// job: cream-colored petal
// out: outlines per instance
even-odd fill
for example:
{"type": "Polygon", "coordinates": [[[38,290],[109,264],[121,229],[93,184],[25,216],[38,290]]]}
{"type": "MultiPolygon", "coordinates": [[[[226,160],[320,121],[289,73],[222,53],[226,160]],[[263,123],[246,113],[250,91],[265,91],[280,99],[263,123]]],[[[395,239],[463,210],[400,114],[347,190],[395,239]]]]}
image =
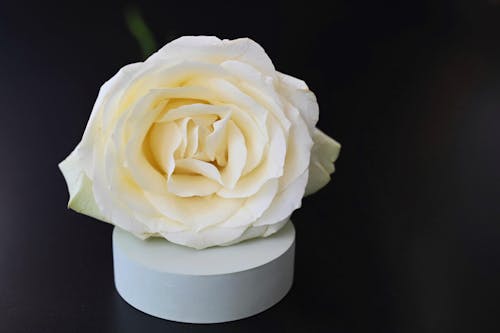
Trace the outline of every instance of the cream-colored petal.
{"type": "Polygon", "coordinates": [[[338,157],[341,145],[317,128],[313,134],[314,145],[311,152],[311,159],[309,169],[309,180],[306,189],[305,195],[309,195],[317,191],[327,184],[330,180],[330,174],[334,172],[334,163],[338,157]]]}
{"type": "Polygon", "coordinates": [[[284,164],[287,146],[283,131],[276,121],[272,121],[270,117],[269,126],[269,133],[271,136],[268,150],[265,154],[261,164],[249,173],[241,177],[233,189],[224,188],[217,192],[218,195],[225,198],[245,198],[253,195],[270,179],[279,177],[283,175],[284,164]]]}
{"type": "MultiPolygon", "coordinates": [[[[174,153],[174,159],[182,159],[186,157],[186,150],[188,143],[188,123],[192,121],[191,117],[188,117],[180,119],[179,120],[175,122],[178,128],[179,128],[180,136],[180,142],[177,148],[174,153]]],[[[160,123],[162,122],[158,122],[156,123],[160,123]]]]}
{"type": "Polygon", "coordinates": [[[261,46],[249,38],[241,38],[233,40],[220,40],[219,38],[211,36],[183,36],[169,43],[162,48],[145,61],[150,62],[155,62],[162,61],[162,62],[183,60],[198,61],[217,64],[232,59],[247,63],[261,71],[273,76],[275,72],[273,64],[261,46]]]}
{"type": "Polygon", "coordinates": [[[233,111],[231,118],[243,132],[249,148],[248,151],[247,161],[243,173],[245,174],[251,171],[261,162],[263,150],[269,139],[269,135],[267,132],[266,125],[269,112],[249,96],[245,94],[235,85],[227,80],[217,79],[211,79],[195,83],[206,88],[218,96],[219,102],[231,107],[233,111]]]}
{"type": "Polygon", "coordinates": [[[282,73],[278,71],[277,70],[279,80],[281,80],[283,84],[284,84],[290,88],[292,88],[298,90],[309,90],[308,86],[307,85],[303,80],[299,79],[287,74],[282,73]]]}
{"type": "Polygon", "coordinates": [[[104,191],[104,199],[111,200],[111,205],[115,205],[124,209],[131,214],[129,219],[115,223],[123,228],[131,228],[130,231],[136,234],[141,238],[148,237],[160,230],[174,232],[185,230],[185,226],[178,222],[163,216],[146,198],[143,190],[133,180],[128,169],[119,163],[123,160],[123,152],[119,150],[110,142],[107,147],[105,157],[105,181],[101,181],[108,184],[104,191]]]}
{"type": "Polygon", "coordinates": [[[100,205],[106,208],[111,221],[116,225],[134,234],[138,237],[142,239],[146,238],[155,233],[154,224],[150,221],[161,219],[164,221],[163,229],[168,229],[172,231],[184,230],[176,222],[165,218],[158,212],[144,196],[144,192],[133,179],[129,170],[120,163],[123,159],[124,152],[116,148],[113,141],[109,141],[107,145],[103,158],[99,159],[100,163],[104,162],[100,169],[104,168],[104,175],[99,172],[96,178],[99,183],[94,186],[94,191],[99,192],[96,196],[100,205]]]}
{"type": "Polygon", "coordinates": [[[265,150],[269,142],[269,136],[266,128],[261,128],[249,114],[235,105],[231,105],[231,119],[243,134],[245,140],[247,152],[246,164],[241,174],[245,175],[254,170],[262,162],[265,150]]]}
{"type": "MultiPolygon", "coordinates": [[[[125,217],[121,217],[115,224],[133,233],[140,238],[146,238],[157,233],[158,230],[173,232],[181,231],[187,229],[182,224],[166,217],[161,214],[146,198],[143,190],[133,179],[128,169],[121,163],[124,159],[125,152],[114,145],[112,140],[106,147],[105,159],[105,178],[100,180],[103,184],[107,183],[106,187],[100,189],[103,194],[100,199],[105,201],[103,205],[110,205],[123,209],[131,215],[129,218],[125,217]]],[[[114,218],[118,218],[121,214],[113,213],[111,208],[110,211],[114,218]]]]}
{"type": "Polygon", "coordinates": [[[216,93],[220,101],[227,104],[232,104],[236,105],[242,109],[247,111],[247,113],[255,119],[257,124],[259,125],[263,132],[265,132],[265,124],[269,111],[259,104],[251,97],[241,91],[238,86],[224,79],[215,78],[213,79],[207,80],[198,83],[205,86],[216,93]]]}
{"type": "Polygon", "coordinates": [[[176,166],[175,173],[177,174],[181,173],[182,174],[192,174],[192,173],[201,175],[214,181],[220,184],[222,184],[221,176],[219,171],[213,164],[199,160],[195,159],[181,159],[176,161],[176,166]]]}
{"type": "Polygon", "coordinates": [[[187,226],[179,222],[174,221],[164,216],[158,215],[160,216],[154,216],[139,214],[136,212],[134,212],[135,217],[144,224],[149,226],[150,233],[157,236],[161,233],[174,232],[184,231],[189,229],[187,226]]]}
{"type": "Polygon", "coordinates": [[[194,124],[200,127],[208,127],[212,126],[214,122],[216,122],[218,118],[217,117],[216,115],[204,115],[200,116],[192,117],[192,120],[194,124]]]}
{"type": "Polygon", "coordinates": [[[223,63],[220,65],[228,72],[238,78],[239,80],[237,87],[242,92],[250,97],[256,102],[272,113],[279,121],[286,133],[291,125],[291,124],[283,112],[284,107],[282,103],[281,98],[276,91],[273,77],[263,75],[263,74],[251,66],[239,61],[230,60],[223,63]]]}
{"type": "Polygon", "coordinates": [[[228,128],[228,162],[221,174],[222,180],[225,188],[233,189],[239,179],[246,164],[247,152],[245,143],[245,139],[240,129],[235,125],[233,121],[229,121],[228,128]]]}
{"type": "Polygon", "coordinates": [[[196,175],[174,174],[169,179],[167,183],[168,191],[172,193],[181,197],[206,196],[210,195],[216,192],[221,188],[220,184],[204,176],[196,175]]]}
{"type": "MultiPolygon", "coordinates": [[[[139,75],[136,75],[130,80],[125,88],[125,93],[121,94],[118,105],[118,110],[125,110],[132,106],[138,100],[152,91],[160,89],[181,89],[187,86],[192,86],[189,81],[194,78],[225,78],[229,75],[220,66],[212,64],[196,62],[191,62],[180,59],[172,63],[156,62],[148,62],[143,63],[139,71],[139,75]]],[[[197,98],[192,95],[180,96],[176,98],[197,98]]],[[[200,99],[206,100],[204,97],[200,99]]],[[[212,101],[212,98],[207,99],[212,101]]]]}
{"type": "Polygon", "coordinates": [[[133,215],[134,219],[146,227],[148,233],[154,233],[158,230],[169,231],[171,232],[185,230],[185,226],[178,222],[167,218],[157,211],[145,197],[143,190],[130,180],[127,169],[119,168],[118,167],[111,182],[111,192],[115,197],[116,200],[127,207],[133,215]]]}
{"type": "Polygon", "coordinates": [[[136,219],[132,210],[115,195],[116,189],[112,187],[112,180],[109,175],[114,173],[113,169],[115,166],[110,163],[111,158],[105,154],[105,148],[114,154],[112,141],[105,147],[100,145],[95,147],[95,153],[96,157],[94,161],[95,165],[95,172],[92,176],[92,190],[96,203],[106,220],[128,231],[141,238],[146,238],[145,234],[150,231],[148,226],[141,223],[136,219]]]}
{"type": "MultiPolygon", "coordinates": [[[[286,218],[279,222],[274,224],[268,225],[266,230],[263,234],[262,237],[267,237],[277,232],[285,226],[290,220],[288,216],[287,218],[286,218]]],[[[254,228],[258,228],[260,227],[256,227],[254,228]]]]}
{"type": "Polygon", "coordinates": [[[83,171],[78,156],[74,150],[66,159],[59,163],[59,167],[66,181],[70,196],[68,204],[68,207],[78,212],[95,218],[106,222],[106,220],[100,211],[96,203],[92,190],[92,182],[83,171]]]}
{"type": "MultiPolygon", "coordinates": [[[[229,107],[221,105],[214,105],[197,103],[195,104],[184,105],[170,110],[157,120],[157,122],[169,122],[188,117],[204,116],[209,115],[217,115],[223,118],[227,116],[231,111],[229,107]]],[[[199,93],[198,89],[193,89],[193,93],[199,93]]],[[[189,87],[190,89],[194,87],[189,87]]],[[[199,88],[200,90],[203,88],[199,88]]]]}
{"type": "Polygon", "coordinates": [[[207,226],[221,223],[234,214],[244,203],[244,199],[223,199],[215,195],[203,197],[196,197],[183,198],[170,193],[161,196],[146,192],[145,194],[149,201],[164,215],[169,218],[184,224],[195,230],[201,229],[207,226]]]}
{"type": "Polygon", "coordinates": [[[283,190],[285,188],[305,171],[309,167],[311,149],[313,145],[313,141],[309,133],[307,126],[299,112],[291,105],[287,103],[286,105],[285,112],[287,116],[291,121],[293,125],[290,129],[287,144],[287,148],[284,173],[280,180],[280,189],[283,190]]]}
{"type": "Polygon", "coordinates": [[[166,177],[152,164],[148,158],[148,154],[151,148],[145,143],[146,137],[156,118],[160,115],[168,101],[167,96],[170,91],[158,90],[149,93],[138,101],[131,109],[130,114],[124,126],[124,131],[131,133],[129,140],[121,144],[125,146],[124,157],[124,165],[130,172],[134,180],[139,186],[145,190],[160,193],[166,192],[166,177]]]}
{"type": "Polygon", "coordinates": [[[197,125],[193,122],[187,129],[188,131],[187,135],[187,139],[186,156],[188,157],[192,157],[196,152],[198,148],[199,140],[199,125],[197,125]]]}
{"type": "Polygon", "coordinates": [[[102,125],[103,114],[116,112],[114,106],[109,104],[109,101],[113,95],[121,95],[128,85],[130,78],[136,75],[140,72],[143,63],[133,63],[123,67],[110,79],[102,85],[100,89],[92,110],[81,141],[77,147],[78,154],[81,158],[82,169],[88,174],[93,174],[94,163],[93,156],[95,154],[94,149],[96,142],[102,135],[103,128],[102,125]]]}
{"type": "MultiPolygon", "coordinates": [[[[160,88],[153,88],[148,91],[148,95],[151,95],[155,97],[157,102],[166,100],[167,101],[171,99],[193,99],[210,102],[217,99],[217,95],[207,88],[202,86],[197,86],[191,85],[189,86],[176,87],[160,88]]],[[[171,108],[170,112],[179,107],[173,103],[174,107],[171,108]]],[[[160,122],[160,119],[156,120],[160,122]]]]}
{"type": "Polygon", "coordinates": [[[222,246],[229,246],[246,240],[255,238],[260,237],[265,233],[268,228],[267,226],[263,226],[255,227],[251,226],[246,229],[244,233],[242,234],[237,238],[227,243],[219,244],[222,246]]]}
{"type": "Polygon", "coordinates": [[[181,132],[177,125],[173,122],[167,123],[155,123],[150,130],[148,140],[149,148],[151,151],[153,156],[162,169],[162,170],[169,178],[175,167],[174,153],[181,143],[181,132]]]}
{"type": "Polygon", "coordinates": [[[202,249],[232,242],[242,236],[246,229],[246,227],[226,228],[210,227],[199,231],[189,231],[169,233],[162,233],[162,236],[171,242],[191,247],[197,249],[202,249]]]}
{"type": "Polygon", "coordinates": [[[232,216],[219,226],[223,227],[232,227],[247,226],[253,223],[267,210],[268,210],[278,191],[279,185],[277,179],[272,179],[265,183],[256,194],[248,198],[240,209],[232,216]]]}
{"type": "Polygon", "coordinates": [[[307,182],[308,176],[307,170],[292,183],[283,191],[277,194],[270,206],[254,224],[255,226],[275,224],[291,215],[293,211],[300,207],[307,182]]]}
{"type": "Polygon", "coordinates": [[[123,157],[122,152],[115,146],[113,141],[110,140],[106,146],[105,154],[103,158],[104,162],[104,177],[107,188],[107,192],[112,195],[113,199],[121,204],[125,205],[129,211],[144,214],[150,213],[154,210],[147,200],[144,199],[143,191],[133,180],[128,169],[124,167],[121,162],[123,157]]]}
{"type": "Polygon", "coordinates": [[[301,115],[305,120],[311,134],[312,135],[319,118],[319,109],[316,97],[312,91],[310,91],[304,81],[295,78],[285,74],[279,73],[278,76],[282,84],[279,87],[279,91],[286,100],[287,100],[298,109],[301,115]]]}
{"type": "Polygon", "coordinates": [[[202,151],[206,154],[209,160],[214,160],[216,157],[216,155],[220,155],[226,151],[227,143],[227,133],[226,129],[231,113],[227,113],[223,118],[213,123],[213,132],[207,135],[204,142],[204,146],[202,151]]]}

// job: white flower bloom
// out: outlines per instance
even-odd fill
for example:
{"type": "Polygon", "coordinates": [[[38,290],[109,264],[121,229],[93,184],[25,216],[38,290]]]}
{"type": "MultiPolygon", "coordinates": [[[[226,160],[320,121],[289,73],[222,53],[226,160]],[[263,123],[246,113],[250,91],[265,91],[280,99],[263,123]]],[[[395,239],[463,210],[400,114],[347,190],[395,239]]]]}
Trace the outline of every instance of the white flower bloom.
{"type": "Polygon", "coordinates": [[[270,235],[281,228],[294,210],[300,207],[305,191],[309,194],[323,187],[329,180],[340,148],[339,144],[315,127],[319,111],[315,96],[303,81],[278,72],[262,48],[251,39],[221,40],[215,37],[181,37],[166,45],[144,62],[127,65],[102,86],[81,141],[75,149],[60,165],[70,192],[69,207],[79,212],[116,225],[142,238],[161,236],[172,242],[199,249],[217,245],[228,245],[250,238],[270,235]]]}

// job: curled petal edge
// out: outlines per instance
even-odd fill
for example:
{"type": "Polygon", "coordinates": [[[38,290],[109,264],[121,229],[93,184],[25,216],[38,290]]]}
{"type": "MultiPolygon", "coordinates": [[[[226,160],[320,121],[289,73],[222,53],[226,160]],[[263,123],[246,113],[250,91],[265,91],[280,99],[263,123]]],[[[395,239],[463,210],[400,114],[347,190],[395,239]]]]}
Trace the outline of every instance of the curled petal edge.
{"type": "Polygon", "coordinates": [[[105,217],[101,214],[94,197],[92,189],[92,182],[83,171],[79,164],[79,159],[75,150],[64,160],[58,165],[66,181],[70,196],[67,207],[75,211],[100,220],[106,222],[108,222],[105,217]]]}
{"type": "Polygon", "coordinates": [[[331,177],[330,175],[335,171],[334,162],[337,160],[341,147],[339,143],[324,133],[320,130],[316,128],[313,134],[313,139],[314,143],[311,154],[309,169],[309,177],[304,196],[307,196],[316,192],[323,187],[330,181],[331,177]]]}

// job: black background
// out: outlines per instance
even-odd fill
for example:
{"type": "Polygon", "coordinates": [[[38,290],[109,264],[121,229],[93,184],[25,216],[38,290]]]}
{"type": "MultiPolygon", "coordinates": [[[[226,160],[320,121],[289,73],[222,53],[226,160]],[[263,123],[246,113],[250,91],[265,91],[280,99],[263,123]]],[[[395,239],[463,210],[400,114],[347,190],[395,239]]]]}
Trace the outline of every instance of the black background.
{"type": "Polygon", "coordinates": [[[311,2],[213,2],[169,1],[140,3],[140,8],[161,45],[180,35],[214,34],[222,38],[252,37],[266,49],[278,70],[304,79],[317,95],[321,110],[319,126],[343,145],[333,181],[319,193],[303,200],[303,207],[292,216],[298,231],[294,288],[280,304],[255,317],[221,325],[188,325],[159,320],[132,309],[117,294],[113,286],[110,226],[66,209],[67,189],[57,165],[79,141],[100,85],[126,63],[141,60],[141,52],[122,19],[125,2],[90,3],[85,1],[62,4],[13,2],[0,4],[0,332],[441,332],[500,332],[500,204],[500,1],[369,1],[311,2]]]}

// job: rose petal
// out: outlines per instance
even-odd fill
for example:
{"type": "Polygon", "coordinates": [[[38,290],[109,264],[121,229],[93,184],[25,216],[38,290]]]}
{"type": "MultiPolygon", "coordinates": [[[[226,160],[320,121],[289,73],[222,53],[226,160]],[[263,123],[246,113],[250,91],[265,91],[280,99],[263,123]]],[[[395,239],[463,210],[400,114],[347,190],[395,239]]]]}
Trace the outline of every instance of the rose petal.
{"type": "MultiPolygon", "coordinates": [[[[194,78],[198,80],[214,78],[224,78],[228,76],[224,69],[218,65],[180,60],[173,63],[149,62],[143,63],[139,70],[122,86],[120,94],[115,94],[118,98],[113,109],[117,112],[122,112],[119,110],[125,110],[132,106],[138,100],[152,91],[160,89],[173,89],[193,85],[188,83],[194,78]]],[[[183,98],[196,98],[188,95],[183,98]]],[[[183,96],[176,96],[180,98],[183,96]]]]}
{"type": "Polygon", "coordinates": [[[181,143],[181,131],[175,123],[169,122],[171,123],[155,123],[150,130],[147,143],[155,160],[160,166],[165,174],[170,177],[175,167],[174,153],[181,143]]]}
{"type": "Polygon", "coordinates": [[[219,226],[223,227],[230,227],[247,226],[255,221],[268,209],[277,193],[279,188],[278,179],[272,179],[262,186],[262,187],[256,194],[248,198],[240,209],[232,216],[219,226]]]}
{"type": "Polygon", "coordinates": [[[199,128],[200,126],[193,122],[188,124],[187,131],[187,145],[185,153],[188,158],[192,157],[196,152],[198,150],[199,136],[199,128]]]}
{"type": "Polygon", "coordinates": [[[68,207],[75,211],[95,218],[103,221],[107,221],[101,213],[96,203],[92,190],[92,183],[80,167],[80,162],[75,151],[59,164],[59,167],[66,181],[70,196],[68,204],[68,207]]]}
{"type": "Polygon", "coordinates": [[[134,179],[144,190],[151,191],[158,193],[162,193],[166,191],[166,179],[148,160],[143,149],[149,149],[154,147],[144,146],[144,141],[149,129],[152,125],[155,119],[162,110],[165,104],[161,103],[151,110],[151,104],[155,105],[154,100],[158,97],[156,93],[151,93],[146,96],[137,103],[132,111],[126,127],[133,127],[132,135],[130,139],[126,144],[125,157],[125,164],[134,179]]]}
{"type": "Polygon", "coordinates": [[[264,226],[256,227],[251,226],[246,229],[244,233],[242,234],[237,238],[229,242],[221,244],[223,246],[227,246],[231,245],[250,239],[263,236],[266,231],[268,228],[268,226],[264,226]]]}
{"type": "Polygon", "coordinates": [[[310,91],[304,81],[300,80],[288,75],[279,72],[278,76],[282,83],[280,86],[280,94],[298,109],[301,115],[305,120],[311,134],[312,135],[319,118],[319,109],[316,97],[313,92],[310,91]]]}
{"type": "Polygon", "coordinates": [[[212,63],[220,63],[226,60],[233,59],[247,63],[264,72],[270,75],[274,75],[275,71],[273,64],[261,46],[249,38],[241,38],[233,40],[220,40],[219,38],[211,36],[184,36],[170,42],[145,61],[149,62],[173,62],[181,60],[200,61],[212,63]]]}
{"type": "MultiPolygon", "coordinates": [[[[266,230],[262,235],[262,237],[267,237],[275,233],[281,229],[290,221],[290,217],[288,217],[279,222],[274,224],[268,225],[266,230]]],[[[257,228],[259,227],[254,227],[257,228]]]]}
{"type": "Polygon", "coordinates": [[[94,166],[93,161],[94,147],[96,139],[100,136],[100,131],[102,131],[102,123],[103,113],[111,111],[104,107],[112,95],[117,94],[121,94],[128,82],[130,78],[140,71],[143,63],[133,63],[123,67],[109,80],[102,85],[99,91],[98,96],[95,102],[87,124],[81,141],[75,149],[80,157],[80,162],[83,170],[89,175],[93,174],[93,170],[94,166]]]}
{"type": "Polygon", "coordinates": [[[235,104],[244,110],[250,110],[252,111],[247,113],[256,120],[256,122],[265,134],[265,125],[267,117],[269,111],[259,104],[248,95],[244,93],[235,85],[229,81],[216,78],[218,79],[213,79],[207,80],[207,87],[217,93],[219,100],[225,103],[235,104]]]}
{"type": "Polygon", "coordinates": [[[341,148],[340,144],[325,134],[321,130],[316,129],[313,136],[314,144],[311,153],[311,160],[309,170],[309,180],[306,189],[305,195],[309,195],[317,191],[327,184],[330,180],[330,174],[334,172],[335,169],[333,164],[337,158],[341,148]]]}
{"type": "Polygon", "coordinates": [[[230,118],[231,114],[229,111],[222,119],[216,121],[213,125],[213,132],[206,136],[205,139],[202,150],[201,151],[205,154],[208,159],[212,161],[217,158],[217,160],[223,160],[225,163],[225,153],[227,150],[227,124],[230,118]]]}
{"type": "MultiPolygon", "coordinates": [[[[210,115],[217,115],[223,118],[227,116],[231,112],[229,107],[221,105],[217,105],[203,104],[197,103],[195,104],[184,105],[170,110],[157,120],[157,122],[169,122],[188,117],[192,117],[210,115]]],[[[199,87],[198,88],[190,87],[186,87],[183,89],[191,89],[195,92],[202,92],[197,89],[203,89],[199,87]]]]}
{"type": "Polygon", "coordinates": [[[214,181],[204,176],[197,175],[193,175],[173,174],[169,179],[167,183],[168,191],[172,193],[181,197],[206,196],[210,195],[218,191],[221,187],[221,185],[214,181]]]}
{"type": "Polygon", "coordinates": [[[308,174],[307,170],[300,176],[283,191],[277,194],[268,210],[266,210],[254,225],[256,226],[273,224],[286,218],[296,209],[300,207],[306,184],[307,184],[308,174]]]}
{"type": "MultiPolygon", "coordinates": [[[[96,203],[104,217],[108,221],[112,221],[113,224],[126,230],[141,238],[147,238],[146,234],[150,231],[147,225],[140,223],[135,217],[133,211],[128,208],[118,197],[114,195],[114,190],[111,184],[111,179],[105,175],[110,172],[107,168],[106,161],[109,165],[109,157],[107,161],[103,146],[96,146],[94,164],[95,162],[95,172],[93,176],[92,189],[96,203]]],[[[113,149],[113,147],[110,143],[107,147],[108,149],[113,149]]]]}
{"type": "Polygon", "coordinates": [[[280,122],[286,133],[291,125],[290,121],[288,120],[283,112],[283,106],[280,98],[276,92],[273,82],[275,81],[272,77],[266,76],[259,72],[253,67],[239,61],[230,60],[221,64],[222,67],[239,79],[238,89],[245,94],[249,96],[256,102],[271,112],[280,122]]]}
{"type": "Polygon", "coordinates": [[[181,223],[173,220],[161,215],[155,216],[151,216],[151,214],[146,215],[138,213],[139,212],[134,212],[134,216],[142,223],[149,226],[149,236],[160,236],[160,233],[165,232],[177,232],[181,231],[188,230],[188,226],[181,223]]]}
{"type": "Polygon", "coordinates": [[[162,236],[168,240],[175,243],[191,247],[198,249],[202,249],[218,245],[229,243],[237,239],[242,236],[246,229],[246,227],[229,228],[223,228],[214,227],[196,231],[188,231],[168,233],[162,233],[162,236]]]}
{"type": "Polygon", "coordinates": [[[182,96],[188,93],[203,94],[205,91],[201,89],[178,88],[180,89],[161,89],[153,90],[140,100],[133,108],[128,119],[126,127],[134,126],[131,138],[127,145],[125,162],[136,182],[143,188],[148,191],[152,191],[158,193],[163,193],[166,189],[165,179],[162,176],[148,161],[143,150],[143,143],[146,133],[153,122],[163,110],[168,98],[182,96]],[[153,105],[154,109],[150,110],[153,105]]]}
{"type": "Polygon", "coordinates": [[[235,125],[233,121],[229,121],[228,128],[228,162],[221,175],[223,181],[224,187],[232,190],[239,179],[246,164],[247,152],[245,143],[245,139],[240,129],[235,125]]]}
{"type": "Polygon", "coordinates": [[[280,189],[284,189],[307,169],[309,164],[311,148],[313,145],[313,141],[309,133],[307,126],[298,111],[294,107],[287,103],[286,105],[285,112],[287,116],[291,121],[293,125],[290,129],[287,144],[287,148],[284,173],[280,180],[280,189]]]}
{"type": "Polygon", "coordinates": [[[268,146],[269,138],[266,128],[262,129],[260,127],[252,117],[246,112],[235,105],[231,105],[232,114],[231,115],[231,119],[240,130],[244,136],[247,152],[246,164],[241,174],[245,175],[254,170],[262,161],[266,147],[268,146]]]}
{"type": "Polygon", "coordinates": [[[176,166],[175,173],[193,173],[202,175],[220,184],[223,184],[221,177],[221,175],[219,171],[213,164],[195,159],[181,159],[176,161],[176,166]]]}
{"type": "Polygon", "coordinates": [[[283,170],[286,153],[286,141],[282,129],[274,119],[270,118],[268,131],[271,136],[268,149],[261,164],[251,172],[240,178],[236,185],[233,189],[224,188],[217,192],[218,195],[225,198],[242,198],[254,195],[262,186],[266,182],[270,179],[279,177],[283,174],[283,170]]]}
{"type": "Polygon", "coordinates": [[[145,194],[149,201],[164,215],[169,218],[182,223],[188,226],[194,230],[203,228],[207,226],[216,224],[224,221],[235,213],[244,203],[244,199],[223,199],[215,195],[204,197],[196,197],[182,198],[168,192],[164,195],[158,195],[147,192],[145,194]]]}

